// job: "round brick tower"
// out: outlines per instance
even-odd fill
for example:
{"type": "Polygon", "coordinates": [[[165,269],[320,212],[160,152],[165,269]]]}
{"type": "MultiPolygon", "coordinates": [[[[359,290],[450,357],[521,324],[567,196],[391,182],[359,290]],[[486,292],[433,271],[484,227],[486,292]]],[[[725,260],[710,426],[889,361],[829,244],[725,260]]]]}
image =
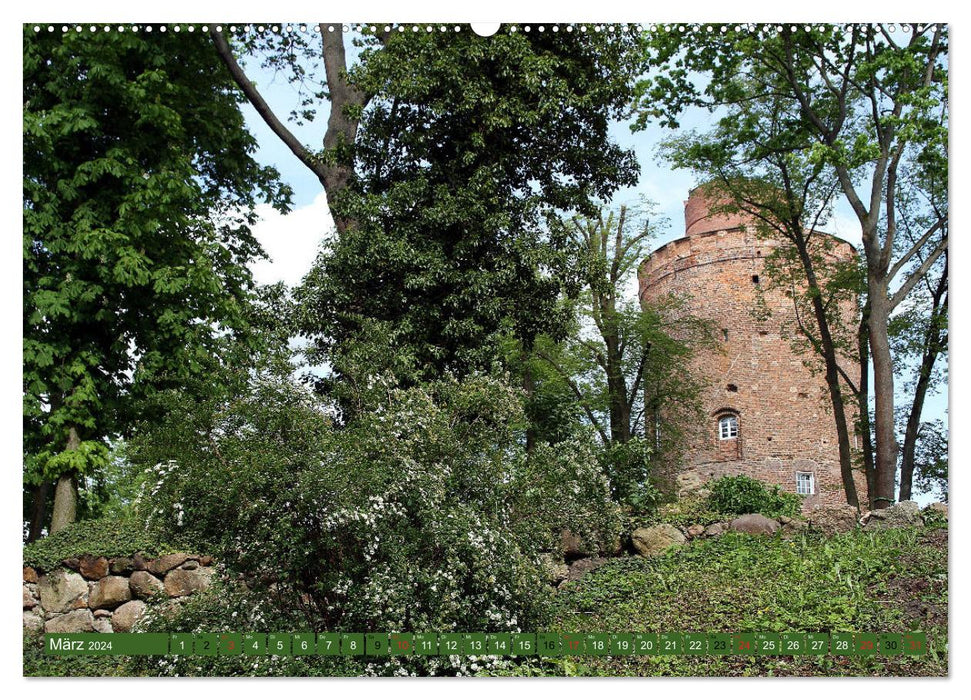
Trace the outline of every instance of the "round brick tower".
{"type": "MultiPolygon", "coordinates": [[[[709,424],[699,427],[678,479],[681,484],[704,481],[721,476],[744,474],[806,496],[805,508],[823,504],[846,504],[840,473],[837,437],[828,390],[821,372],[814,375],[806,365],[810,357],[794,352],[791,339],[795,326],[793,301],[766,283],[763,261],[780,244],[757,233],[753,220],[744,214],[712,214],[712,202],[701,186],[693,190],[685,204],[685,236],[660,247],[643,262],[639,271],[640,298],[645,306],[673,294],[687,299],[689,312],[714,323],[718,348],[697,353],[692,370],[703,382],[702,403],[709,424]]],[[[835,238],[831,254],[843,260],[856,256],[856,251],[846,242],[835,238]]],[[[848,327],[856,327],[855,305],[844,306],[848,327]]],[[[856,480],[861,502],[865,501],[865,482],[856,480]]],[[[858,447],[855,434],[851,433],[851,445],[858,447]]],[[[848,406],[848,417],[852,420],[856,413],[848,406]]]]}

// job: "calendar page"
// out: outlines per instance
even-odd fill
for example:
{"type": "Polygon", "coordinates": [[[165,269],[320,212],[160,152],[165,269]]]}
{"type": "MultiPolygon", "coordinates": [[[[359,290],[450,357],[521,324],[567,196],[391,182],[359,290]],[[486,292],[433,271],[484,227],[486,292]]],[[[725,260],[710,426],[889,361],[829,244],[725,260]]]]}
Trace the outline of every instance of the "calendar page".
{"type": "Polygon", "coordinates": [[[949,26],[945,23],[652,22],[647,8],[635,22],[24,22],[23,46],[23,675],[33,677],[948,677],[948,281],[949,26]]]}

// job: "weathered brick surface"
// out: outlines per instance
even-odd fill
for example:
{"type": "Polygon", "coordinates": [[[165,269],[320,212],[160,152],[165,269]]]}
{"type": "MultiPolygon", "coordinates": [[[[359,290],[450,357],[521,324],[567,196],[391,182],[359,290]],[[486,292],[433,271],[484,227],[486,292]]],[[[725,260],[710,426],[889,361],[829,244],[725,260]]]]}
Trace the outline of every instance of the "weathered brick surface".
{"type": "MultiPolygon", "coordinates": [[[[837,437],[827,388],[821,372],[814,373],[805,365],[815,357],[793,351],[793,339],[797,337],[793,301],[767,283],[764,261],[778,243],[759,236],[743,215],[704,216],[710,204],[700,189],[695,189],[685,204],[686,236],[662,246],[643,262],[639,272],[641,298],[646,304],[672,294],[689,298],[693,314],[713,320],[720,348],[698,354],[693,369],[707,384],[702,398],[709,423],[685,458],[686,470],[695,471],[706,480],[724,475],[745,474],[796,492],[796,472],[811,472],[815,480],[815,494],[805,500],[806,510],[817,504],[846,503],[839,471],[837,437]],[[717,420],[728,412],[738,416],[738,439],[720,440],[717,420]]],[[[848,243],[837,241],[830,253],[843,259],[857,255],[848,243]]],[[[856,327],[855,305],[847,304],[842,310],[849,328],[856,327]]],[[[843,363],[856,382],[859,372],[853,362],[843,363]]],[[[856,480],[861,499],[865,499],[865,482],[856,480]]],[[[857,438],[851,434],[854,449],[859,447],[857,438]]],[[[849,409],[850,420],[856,413],[849,409]]]]}

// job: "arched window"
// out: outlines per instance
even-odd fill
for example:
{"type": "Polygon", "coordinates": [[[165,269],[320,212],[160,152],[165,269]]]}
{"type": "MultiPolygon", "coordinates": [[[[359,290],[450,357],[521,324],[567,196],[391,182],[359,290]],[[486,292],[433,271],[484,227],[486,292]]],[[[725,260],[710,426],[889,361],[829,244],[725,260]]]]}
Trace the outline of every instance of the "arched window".
{"type": "Polygon", "coordinates": [[[718,434],[720,440],[736,439],[738,436],[738,417],[733,414],[724,414],[718,420],[718,434]]]}

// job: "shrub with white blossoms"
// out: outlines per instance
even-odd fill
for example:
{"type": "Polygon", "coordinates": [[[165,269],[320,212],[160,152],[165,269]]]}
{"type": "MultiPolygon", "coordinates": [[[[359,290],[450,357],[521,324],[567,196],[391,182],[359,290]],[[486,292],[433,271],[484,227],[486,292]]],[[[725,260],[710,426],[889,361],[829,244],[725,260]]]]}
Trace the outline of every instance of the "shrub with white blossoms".
{"type": "MultiPolygon", "coordinates": [[[[498,379],[477,375],[460,381],[448,379],[407,389],[389,388],[382,403],[360,413],[347,427],[334,427],[313,396],[285,382],[257,384],[251,395],[220,406],[213,413],[186,408],[170,411],[163,425],[141,437],[143,454],[157,460],[165,441],[178,434],[185,439],[170,445],[180,468],[163,471],[161,484],[144,509],[236,569],[253,575],[254,586],[265,585],[268,601],[300,611],[315,631],[457,632],[510,632],[540,629],[545,623],[550,595],[538,554],[556,547],[560,530],[567,527],[594,548],[607,549],[618,535],[619,521],[591,436],[579,436],[551,447],[542,443],[527,455],[519,432],[523,423],[519,391],[498,379]]],[[[385,666],[371,664],[369,672],[470,672],[469,660],[415,658],[385,666]]]]}

